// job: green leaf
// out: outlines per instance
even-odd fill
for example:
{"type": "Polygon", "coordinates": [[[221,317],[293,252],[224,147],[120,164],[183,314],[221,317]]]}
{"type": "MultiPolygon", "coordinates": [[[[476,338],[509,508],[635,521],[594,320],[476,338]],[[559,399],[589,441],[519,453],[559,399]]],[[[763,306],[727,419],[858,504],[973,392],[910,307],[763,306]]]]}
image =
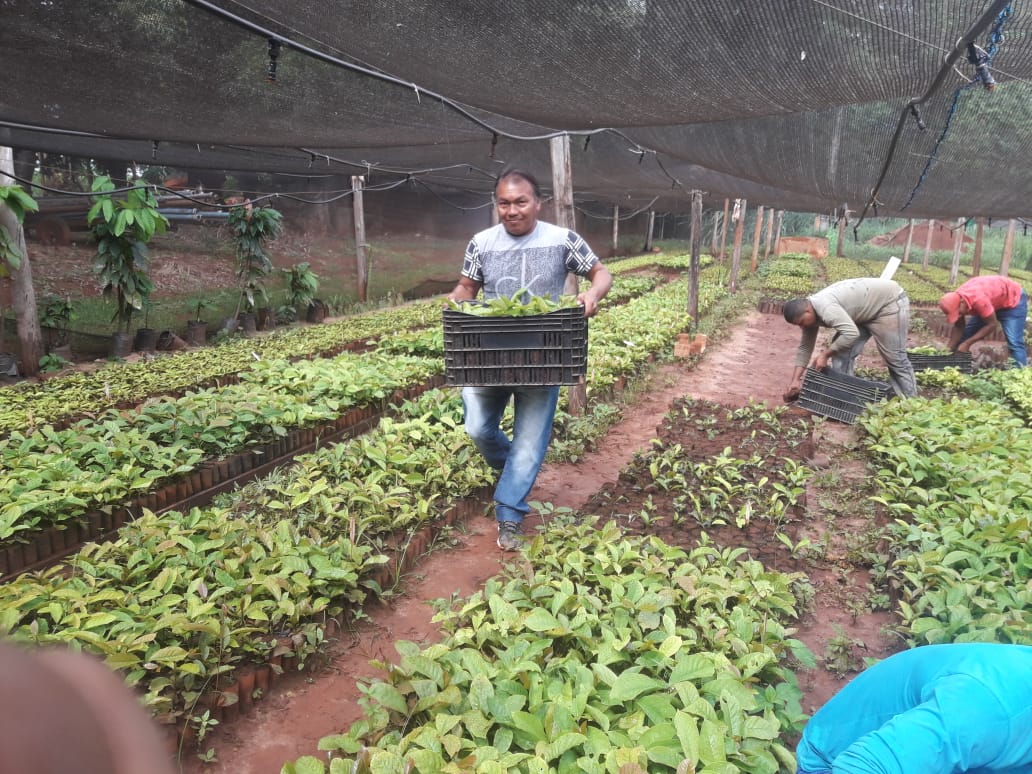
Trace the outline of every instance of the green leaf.
{"type": "Polygon", "coordinates": [[[638,673],[632,667],[618,676],[610,692],[610,701],[614,703],[622,702],[637,698],[643,693],[666,688],[667,684],[663,681],[638,673]]]}

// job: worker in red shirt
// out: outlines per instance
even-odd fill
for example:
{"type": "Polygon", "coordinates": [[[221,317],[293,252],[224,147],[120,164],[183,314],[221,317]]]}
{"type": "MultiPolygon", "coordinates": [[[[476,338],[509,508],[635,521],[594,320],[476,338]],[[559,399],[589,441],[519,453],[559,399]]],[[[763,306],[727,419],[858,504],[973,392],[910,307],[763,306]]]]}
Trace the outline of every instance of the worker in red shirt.
{"type": "Polygon", "coordinates": [[[950,332],[948,345],[951,352],[969,352],[972,345],[990,335],[998,325],[1002,328],[1011,355],[1020,367],[1027,365],[1027,354],[1024,337],[1027,314],[1027,295],[1020,284],[1006,277],[995,275],[985,275],[971,278],[953,291],[943,295],[939,304],[952,328],[950,332]],[[965,322],[967,314],[970,318],[965,322]]]}

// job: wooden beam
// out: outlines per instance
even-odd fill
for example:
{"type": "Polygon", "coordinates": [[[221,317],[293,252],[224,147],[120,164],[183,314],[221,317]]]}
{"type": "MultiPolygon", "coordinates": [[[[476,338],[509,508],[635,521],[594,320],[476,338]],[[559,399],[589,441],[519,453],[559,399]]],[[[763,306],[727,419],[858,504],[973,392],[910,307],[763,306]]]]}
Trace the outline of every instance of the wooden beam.
{"type": "Polygon", "coordinates": [[[846,204],[844,203],[840,212],[838,227],[838,234],[836,250],[836,257],[844,257],[844,253],[843,249],[845,238],[845,232],[848,213],[848,209],[846,204]]]}
{"type": "Polygon", "coordinates": [[[650,209],[648,215],[646,234],[645,242],[643,250],[647,253],[653,252],[653,235],[655,223],[655,211],[650,209]]]}
{"type": "Polygon", "coordinates": [[[613,209],[612,228],[612,254],[617,256],[618,252],[619,222],[619,205],[614,205],[613,209]]]}
{"type": "MultiPolygon", "coordinates": [[[[4,202],[0,200],[0,229],[6,230],[9,243],[20,255],[19,268],[10,268],[12,304],[15,314],[22,367],[21,374],[27,376],[36,376],[40,373],[39,362],[45,353],[39,319],[30,258],[26,246],[23,227],[14,213],[4,202]]],[[[0,146],[0,185],[14,186],[19,184],[10,175],[14,175],[14,153],[11,147],[0,146]]]]}
{"type": "Polygon", "coordinates": [[[770,257],[772,241],[773,224],[775,217],[775,211],[773,207],[770,207],[766,230],[764,260],[770,257]]]}
{"type": "Polygon", "coordinates": [[[777,212],[777,221],[775,225],[774,246],[774,252],[775,256],[780,255],[780,241],[783,224],[784,209],[777,212]]]}

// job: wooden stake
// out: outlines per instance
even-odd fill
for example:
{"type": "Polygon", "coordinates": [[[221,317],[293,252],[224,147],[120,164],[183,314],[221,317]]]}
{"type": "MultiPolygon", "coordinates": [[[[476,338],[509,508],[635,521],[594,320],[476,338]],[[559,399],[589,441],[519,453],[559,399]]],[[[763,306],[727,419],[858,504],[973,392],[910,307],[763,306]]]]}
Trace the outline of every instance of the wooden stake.
{"type": "Polygon", "coordinates": [[[655,222],[655,211],[650,209],[647,224],[646,237],[643,252],[650,253],[653,249],[653,237],[655,222]]]}
{"type": "Polygon", "coordinates": [[[775,226],[774,247],[774,252],[775,256],[780,255],[780,241],[783,223],[784,210],[779,210],[777,213],[777,221],[775,226]]]}
{"type": "Polygon", "coordinates": [[[848,209],[846,204],[843,204],[840,214],[838,226],[838,234],[836,250],[836,257],[844,257],[844,253],[843,249],[845,237],[846,222],[848,214],[848,209]]]}

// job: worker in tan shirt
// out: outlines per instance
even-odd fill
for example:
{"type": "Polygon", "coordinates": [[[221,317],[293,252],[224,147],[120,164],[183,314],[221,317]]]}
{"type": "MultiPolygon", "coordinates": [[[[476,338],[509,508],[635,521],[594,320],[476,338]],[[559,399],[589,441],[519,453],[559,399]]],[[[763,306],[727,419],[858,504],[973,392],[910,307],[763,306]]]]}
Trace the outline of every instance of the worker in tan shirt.
{"type": "Polygon", "coordinates": [[[829,366],[842,373],[853,375],[856,361],[868,339],[873,338],[889,370],[891,387],[900,397],[915,397],[917,392],[913,367],[906,353],[906,346],[909,321],[909,299],[901,287],[892,280],[873,278],[858,278],[837,282],[806,298],[793,299],[784,305],[784,316],[787,322],[800,327],[803,331],[790,384],[784,395],[785,400],[792,400],[799,395],[805,371],[808,365],[820,371],[829,366]],[[833,328],[835,333],[829,346],[812,357],[820,327],[833,328]]]}

